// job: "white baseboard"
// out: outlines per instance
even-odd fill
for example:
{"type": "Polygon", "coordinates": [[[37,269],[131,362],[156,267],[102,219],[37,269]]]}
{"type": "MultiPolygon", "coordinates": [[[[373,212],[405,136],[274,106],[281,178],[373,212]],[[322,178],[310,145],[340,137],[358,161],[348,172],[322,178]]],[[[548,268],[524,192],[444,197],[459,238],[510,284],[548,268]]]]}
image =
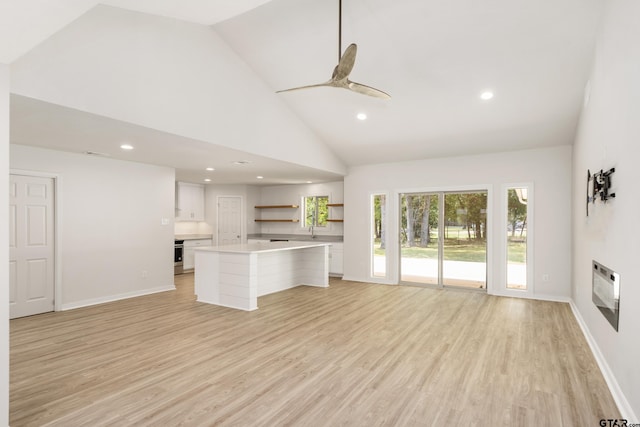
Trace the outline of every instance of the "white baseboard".
{"type": "Polygon", "coordinates": [[[362,278],[358,277],[354,277],[343,275],[342,278],[343,281],[350,281],[357,282],[374,284],[389,285],[397,285],[397,283],[392,283],[391,281],[383,279],[369,278],[363,280],[362,278]]]}
{"type": "Polygon", "coordinates": [[[247,312],[258,310],[258,307],[252,309],[248,309],[235,306],[227,304],[223,304],[219,302],[215,302],[204,299],[201,299],[196,297],[196,301],[201,303],[205,303],[211,305],[228,308],[236,310],[239,310],[247,312]]]}
{"type": "Polygon", "coordinates": [[[486,292],[490,295],[495,296],[517,298],[546,301],[552,302],[569,303],[571,302],[571,298],[562,296],[548,295],[542,295],[536,294],[532,295],[523,293],[522,294],[514,293],[492,293],[486,292]]]}
{"type": "Polygon", "coordinates": [[[531,295],[533,296],[529,297],[531,299],[545,301],[556,302],[565,303],[569,303],[572,301],[571,298],[567,297],[548,295],[531,295]]]}
{"type": "Polygon", "coordinates": [[[175,286],[168,286],[164,287],[160,287],[147,289],[120,294],[96,298],[90,299],[64,304],[61,307],[61,311],[63,311],[100,304],[136,297],[157,293],[162,292],[176,290],[175,286]]]}
{"type": "Polygon", "coordinates": [[[569,302],[573,313],[590,347],[592,352],[616,403],[621,413],[622,417],[630,423],[635,423],[640,420],[636,415],[621,389],[614,375],[595,340],[586,325],[586,324],[572,298],[569,302]]]}

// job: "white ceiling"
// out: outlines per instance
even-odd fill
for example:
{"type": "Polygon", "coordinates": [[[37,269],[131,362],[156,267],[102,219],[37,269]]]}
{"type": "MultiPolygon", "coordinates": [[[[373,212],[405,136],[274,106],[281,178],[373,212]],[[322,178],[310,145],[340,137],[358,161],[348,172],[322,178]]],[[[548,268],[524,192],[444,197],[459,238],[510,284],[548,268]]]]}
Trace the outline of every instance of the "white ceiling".
{"type": "Polygon", "coordinates": [[[11,139],[14,144],[32,145],[53,149],[103,157],[172,167],[176,169],[176,178],[181,181],[201,183],[207,178],[218,184],[244,184],[257,185],[280,184],[302,184],[308,182],[322,182],[343,180],[340,175],[263,157],[144,127],[17,95],[11,95],[11,139]],[[119,148],[120,143],[132,143],[134,150],[123,150],[119,148]],[[213,167],[215,171],[206,171],[207,167],[213,167]]]}
{"type": "MultiPolygon", "coordinates": [[[[331,87],[277,94],[347,165],[355,165],[572,144],[591,62],[595,35],[604,0],[487,0],[480,2],[473,0],[343,0],[343,47],[352,42],[358,43],[358,55],[351,79],[390,92],[392,100],[379,100],[331,87]],[[491,101],[480,101],[479,94],[488,88],[496,93],[491,101]],[[361,122],[354,117],[359,112],[367,112],[369,119],[361,122]]],[[[248,64],[274,90],[327,81],[337,61],[337,0],[246,0],[158,1],[108,0],[104,4],[211,25],[248,64]]],[[[18,2],[1,1],[0,11],[0,62],[10,63],[98,2],[87,0],[22,0],[18,2]]],[[[113,136],[132,126],[15,96],[12,100],[12,137],[24,140],[45,134],[56,144],[72,139],[70,133],[96,131],[113,136]],[[42,119],[27,126],[18,114],[32,114],[42,119]],[[60,117],[68,126],[60,127],[46,117],[60,117]]],[[[241,153],[192,140],[188,145],[194,149],[183,156],[174,155],[172,144],[186,144],[185,139],[139,127],[135,130],[141,139],[161,138],[168,157],[141,150],[128,158],[166,164],[170,157],[179,173],[185,176],[202,168],[203,152],[232,158],[241,153]]],[[[266,159],[261,160],[283,175],[282,180],[305,180],[316,171],[266,159]]],[[[229,180],[250,179],[254,171],[243,178],[229,173],[229,180]]],[[[102,151],[99,138],[95,138],[95,151],[102,151]]],[[[109,153],[117,158],[123,153],[109,153]]]]}
{"type": "MultiPolygon", "coordinates": [[[[358,43],[358,55],[352,79],[391,93],[391,101],[380,100],[332,88],[322,88],[284,93],[280,95],[312,129],[316,131],[348,165],[353,165],[509,150],[567,144],[572,144],[584,88],[589,71],[602,1],[597,0],[447,0],[343,0],[343,47],[352,42],[358,43]],[[495,91],[492,101],[481,101],[478,96],[486,89],[495,91]],[[365,111],[370,118],[363,123],[354,118],[358,111],[365,111]]],[[[268,4],[216,25],[216,29],[240,56],[275,90],[327,81],[337,61],[337,1],[299,0],[273,0],[268,4]]]]}
{"type": "Polygon", "coordinates": [[[102,1],[96,0],[0,0],[0,63],[10,64],[24,54],[96,5],[103,4],[146,13],[174,18],[207,25],[216,23],[247,11],[269,1],[270,0],[106,0],[102,1]]]}

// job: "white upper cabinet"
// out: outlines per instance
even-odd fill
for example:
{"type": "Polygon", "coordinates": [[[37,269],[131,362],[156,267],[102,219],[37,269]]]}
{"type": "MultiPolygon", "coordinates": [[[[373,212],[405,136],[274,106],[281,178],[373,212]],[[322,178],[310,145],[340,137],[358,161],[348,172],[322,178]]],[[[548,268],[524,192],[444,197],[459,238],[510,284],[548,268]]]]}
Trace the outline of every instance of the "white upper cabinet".
{"type": "Polygon", "coordinates": [[[204,221],[205,191],[204,185],[181,182],[176,182],[176,221],[204,221]]]}

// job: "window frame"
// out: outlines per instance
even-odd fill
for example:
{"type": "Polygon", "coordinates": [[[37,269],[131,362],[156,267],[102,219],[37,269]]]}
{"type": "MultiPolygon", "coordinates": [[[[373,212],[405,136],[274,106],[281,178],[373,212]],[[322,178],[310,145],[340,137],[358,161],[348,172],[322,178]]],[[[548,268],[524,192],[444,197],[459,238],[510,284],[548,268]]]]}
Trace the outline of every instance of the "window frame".
{"type": "Polygon", "coordinates": [[[510,183],[502,185],[501,194],[502,199],[501,216],[501,233],[502,257],[504,268],[502,275],[502,285],[501,294],[511,296],[523,296],[530,297],[534,294],[535,280],[534,247],[535,223],[534,219],[535,203],[535,197],[534,184],[531,182],[522,182],[518,183],[510,183]],[[526,289],[521,289],[508,287],[508,233],[509,235],[508,227],[509,223],[508,212],[508,194],[509,190],[518,188],[527,188],[527,208],[526,265],[526,289]]]}
{"type": "Polygon", "coordinates": [[[317,227],[324,228],[329,228],[328,213],[328,209],[329,197],[328,195],[306,195],[302,196],[301,207],[302,205],[301,216],[301,228],[317,227]],[[312,224],[307,223],[307,203],[308,199],[313,199],[314,209],[314,213],[312,217],[312,224]],[[320,207],[319,203],[319,199],[325,199],[325,205],[327,212],[324,223],[319,223],[320,214],[319,211],[320,207]]]}

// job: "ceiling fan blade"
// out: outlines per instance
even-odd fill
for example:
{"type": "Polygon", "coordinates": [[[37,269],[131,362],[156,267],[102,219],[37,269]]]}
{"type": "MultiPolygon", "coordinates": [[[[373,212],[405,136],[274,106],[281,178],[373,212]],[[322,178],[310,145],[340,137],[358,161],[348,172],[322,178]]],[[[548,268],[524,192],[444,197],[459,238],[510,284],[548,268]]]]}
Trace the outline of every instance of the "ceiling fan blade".
{"type": "Polygon", "coordinates": [[[383,99],[389,99],[392,97],[388,94],[378,89],[362,84],[350,81],[348,81],[348,89],[358,93],[366,95],[383,99]]]}
{"type": "Polygon", "coordinates": [[[341,80],[347,78],[351,72],[354,66],[357,52],[357,45],[352,43],[347,48],[340,59],[339,63],[335,68],[333,74],[332,79],[337,80],[341,80]]]}
{"type": "Polygon", "coordinates": [[[292,88],[276,91],[276,93],[281,93],[285,92],[294,91],[311,88],[320,87],[332,86],[332,82],[331,81],[319,84],[308,85],[299,87],[292,88]]]}
{"type": "Polygon", "coordinates": [[[361,84],[350,81],[348,78],[354,66],[357,52],[357,45],[354,43],[350,44],[345,51],[341,55],[342,33],[342,1],[339,0],[338,39],[338,50],[339,60],[333,71],[331,79],[327,82],[320,84],[310,85],[277,91],[279,93],[317,87],[332,87],[348,89],[355,92],[382,99],[391,99],[390,95],[380,90],[361,84]]]}

